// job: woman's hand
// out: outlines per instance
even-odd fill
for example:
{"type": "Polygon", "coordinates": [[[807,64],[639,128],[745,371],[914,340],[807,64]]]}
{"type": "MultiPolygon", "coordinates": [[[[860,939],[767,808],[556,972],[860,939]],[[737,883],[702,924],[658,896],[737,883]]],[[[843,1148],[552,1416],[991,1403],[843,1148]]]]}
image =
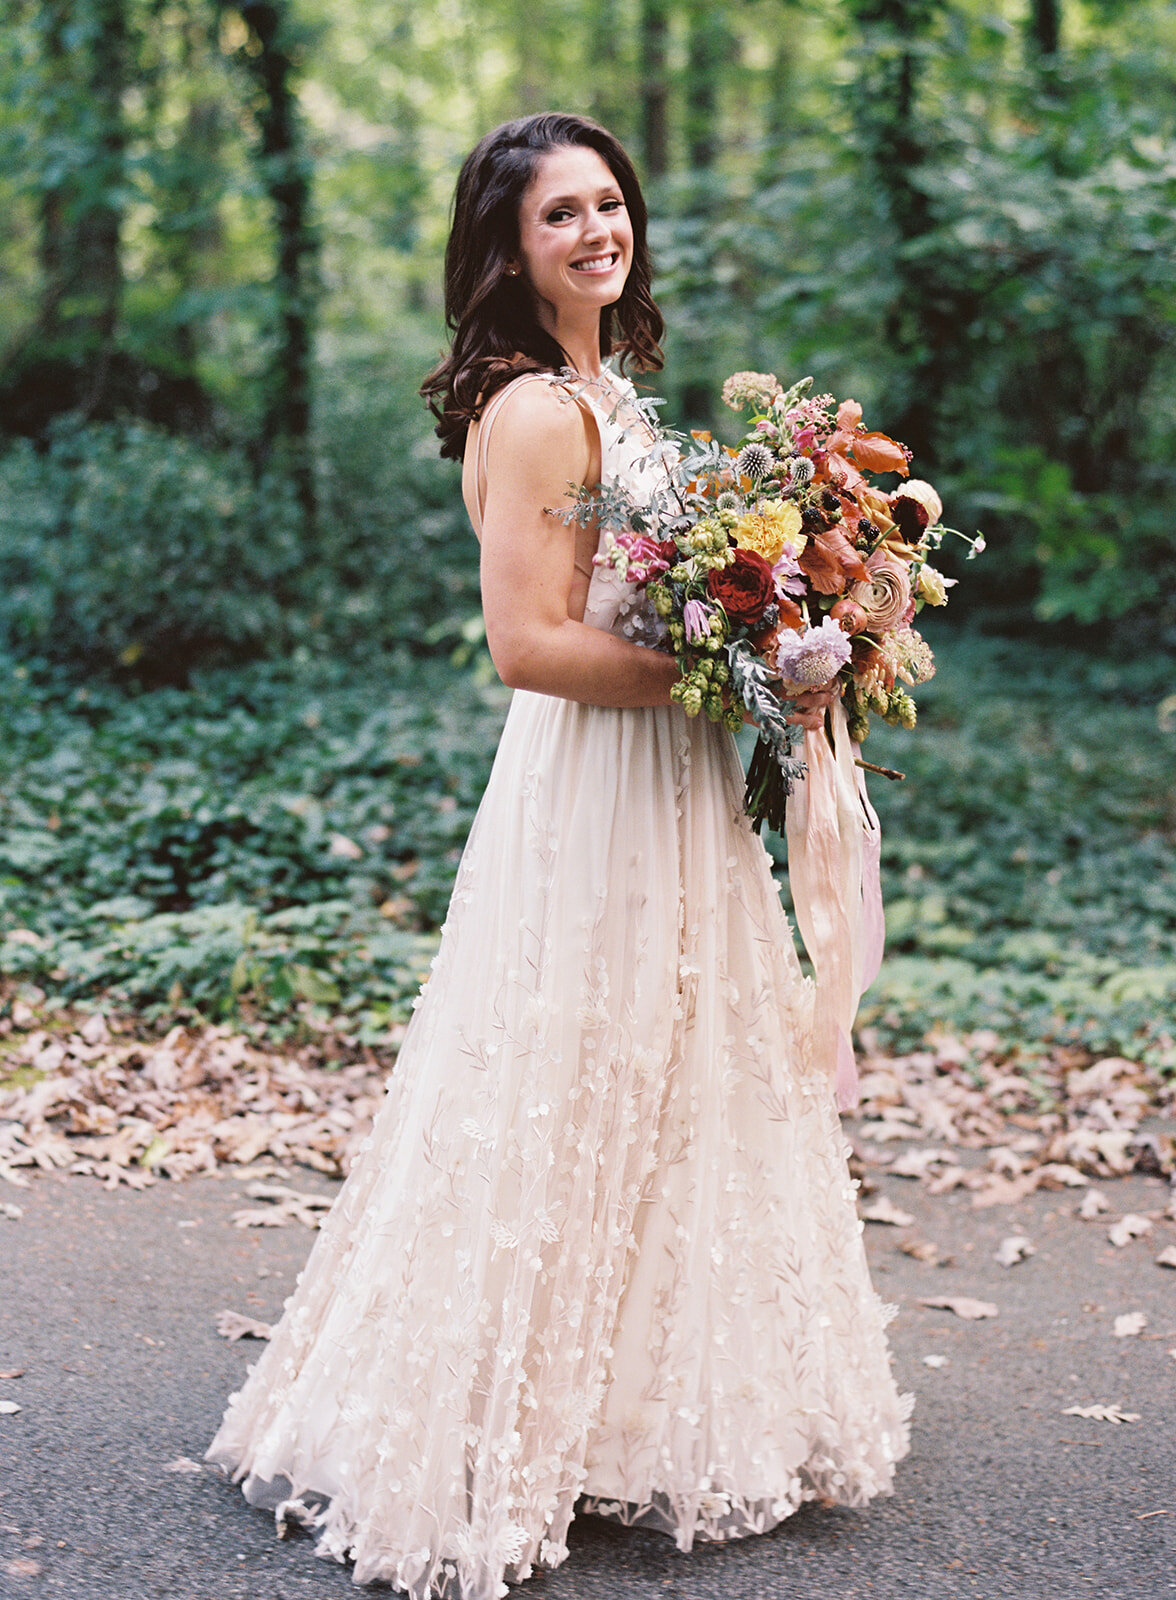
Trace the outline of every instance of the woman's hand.
{"type": "Polygon", "coordinates": [[[825,686],[799,694],[794,699],[795,711],[784,720],[789,723],[801,726],[810,731],[816,732],[822,730],[826,712],[840,695],[840,682],[835,678],[825,686]]]}

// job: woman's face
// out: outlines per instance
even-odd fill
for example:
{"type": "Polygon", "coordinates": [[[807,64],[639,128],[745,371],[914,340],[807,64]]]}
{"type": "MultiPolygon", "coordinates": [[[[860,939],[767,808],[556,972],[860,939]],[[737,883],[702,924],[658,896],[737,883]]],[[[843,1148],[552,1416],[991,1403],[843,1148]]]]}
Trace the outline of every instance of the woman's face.
{"type": "Polygon", "coordinates": [[[537,298],[539,322],[551,332],[561,323],[600,311],[619,300],[634,256],[632,225],[620,186],[604,159],[593,149],[583,146],[561,146],[542,155],[520,205],[520,269],[537,298]]]}

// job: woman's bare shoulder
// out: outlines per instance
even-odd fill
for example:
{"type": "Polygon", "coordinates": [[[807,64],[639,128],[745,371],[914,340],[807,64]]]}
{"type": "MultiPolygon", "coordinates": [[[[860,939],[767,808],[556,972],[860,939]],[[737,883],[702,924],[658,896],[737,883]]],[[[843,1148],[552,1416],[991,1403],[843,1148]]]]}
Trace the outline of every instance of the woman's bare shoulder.
{"type": "Polygon", "coordinates": [[[488,443],[491,452],[516,457],[520,454],[550,461],[565,461],[569,455],[577,457],[591,453],[594,424],[590,414],[557,380],[545,378],[541,381],[517,382],[497,409],[488,443]]]}

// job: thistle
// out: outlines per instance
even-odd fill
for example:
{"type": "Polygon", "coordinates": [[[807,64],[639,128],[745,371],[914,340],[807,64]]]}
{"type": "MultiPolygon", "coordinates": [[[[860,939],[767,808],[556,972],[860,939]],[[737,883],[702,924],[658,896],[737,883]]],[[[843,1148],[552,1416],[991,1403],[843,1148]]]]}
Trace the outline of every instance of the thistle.
{"type": "Polygon", "coordinates": [[[771,474],[774,463],[772,452],[764,445],[754,441],[745,445],[735,458],[734,467],[737,474],[749,478],[754,482],[760,482],[771,474]]]}

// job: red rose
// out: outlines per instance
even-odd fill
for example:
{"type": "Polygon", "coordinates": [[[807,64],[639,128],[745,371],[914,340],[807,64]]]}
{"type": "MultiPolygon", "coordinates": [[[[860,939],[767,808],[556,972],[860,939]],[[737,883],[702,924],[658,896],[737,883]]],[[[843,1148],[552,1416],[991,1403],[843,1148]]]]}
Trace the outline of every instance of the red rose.
{"type": "Polygon", "coordinates": [[[675,566],[681,558],[676,542],[671,538],[659,541],[657,546],[658,554],[661,559],[667,562],[669,566],[675,566]]]}
{"type": "Polygon", "coordinates": [[[736,548],[732,562],[724,568],[712,570],[708,577],[708,590],[712,598],[721,605],[732,623],[753,624],[759,621],[775,598],[775,584],[771,568],[765,559],[756,552],[742,548],[736,548]]]}

